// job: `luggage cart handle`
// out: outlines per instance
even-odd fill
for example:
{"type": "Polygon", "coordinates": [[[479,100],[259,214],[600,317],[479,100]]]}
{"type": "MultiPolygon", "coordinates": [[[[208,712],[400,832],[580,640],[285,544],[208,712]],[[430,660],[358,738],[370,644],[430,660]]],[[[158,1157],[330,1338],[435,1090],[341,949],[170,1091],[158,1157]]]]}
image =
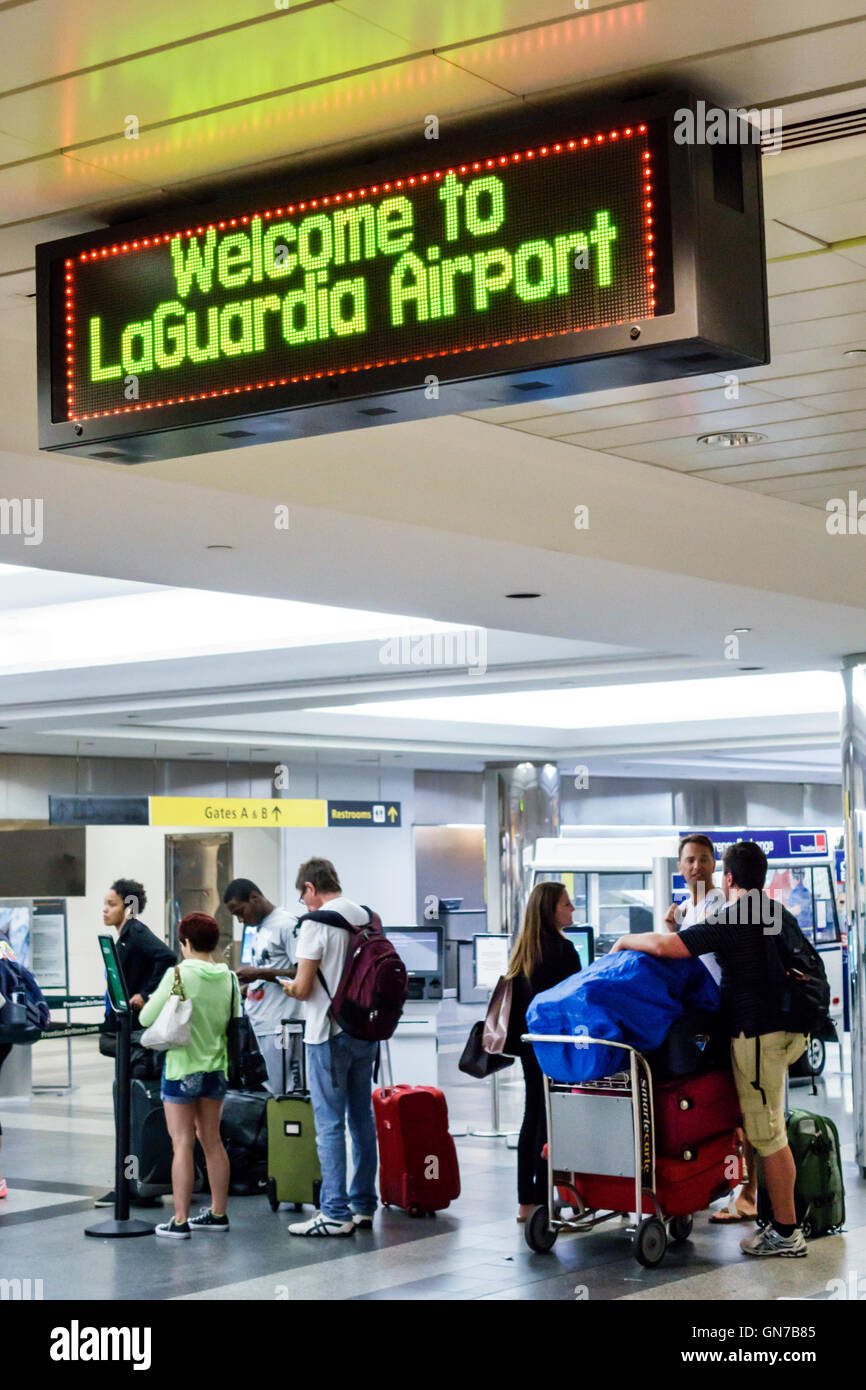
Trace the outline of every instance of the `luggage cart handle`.
{"type": "Polygon", "coordinates": [[[595,1045],[620,1049],[630,1054],[634,1054],[643,1060],[643,1054],[637,1049],[629,1045],[609,1039],[603,1039],[584,1034],[576,1035],[543,1035],[526,1033],[521,1036],[521,1042],[528,1043],[569,1043],[582,1048],[588,1045],[595,1045]]]}

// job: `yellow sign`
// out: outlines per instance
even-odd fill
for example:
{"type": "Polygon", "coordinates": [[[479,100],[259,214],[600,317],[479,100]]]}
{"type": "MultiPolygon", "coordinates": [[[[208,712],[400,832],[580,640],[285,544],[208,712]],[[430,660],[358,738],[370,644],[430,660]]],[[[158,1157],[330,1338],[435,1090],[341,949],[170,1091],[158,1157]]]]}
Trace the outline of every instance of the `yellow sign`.
{"type": "Polygon", "coordinates": [[[209,828],[220,826],[235,828],[327,827],[327,804],[325,800],[313,799],[266,799],[215,797],[163,797],[150,797],[150,824],[154,826],[189,826],[209,828]]]}

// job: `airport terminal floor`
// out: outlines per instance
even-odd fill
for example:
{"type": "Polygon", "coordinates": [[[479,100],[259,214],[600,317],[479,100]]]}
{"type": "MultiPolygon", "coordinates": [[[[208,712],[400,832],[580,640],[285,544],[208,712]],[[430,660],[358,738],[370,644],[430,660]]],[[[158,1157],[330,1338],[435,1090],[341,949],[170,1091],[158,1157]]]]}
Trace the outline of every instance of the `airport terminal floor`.
{"type": "Polygon", "coordinates": [[[533,1346],[614,1346],[625,1372],[670,1374],[690,1361],[835,1371],[857,1336],[850,1305],[866,1299],[866,21],[862,0],[308,0],[159,0],[123,7],[96,0],[0,0],[0,617],[0,1377],[5,1373],[13,1304],[22,1365],[60,1376],[93,1361],[158,1376],[226,1374],[210,1304],[236,1305],[244,1377],[295,1372],[277,1352],[333,1346],[335,1318],[352,1342],[373,1326],[408,1348],[380,1365],[404,1373],[428,1346],[489,1377],[493,1347],[517,1344],[506,1315],[462,1304],[550,1304],[543,1327],[516,1325],[533,1346]],[[410,1318],[415,1302],[450,1303],[448,1324],[410,1318]],[[303,1304],[283,1325],[249,1305],[303,1304]],[[347,1304],[391,1303],[385,1325],[347,1304]]]}
{"type": "MultiPolygon", "coordinates": [[[[67,1098],[46,1094],[26,1104],[4,1106],[4,1168],[10,1188],[2,1228],[4,1268],[15,1269],[19,1278],[43,1279],[43,1298],[62,1298],[72,1286],[80,1299],[320,1300],[335,1297],[354,1300],[538,1301],[681,1300],[740,1303],[745,1299],[834,1299],[851,1297],[851,1278],[866,1260],[866,1184],[857,1182],[853,1157],[850,1077],[833,1068],[819,1081],[817,1098],[804,1080],[791,1089],[792,1104],[827,1113],[839,1127],[847,1191],[845,1232],[814,1243],[807,1261],[767,1260],[745,1266],[738,1243],[753,1226],[713,1227],[707,1212],[697,1217],[690,1241],[671,1249],[659,1269],[643,1269],[632,1257],[624,1219],[580,1235],[561,1237],[550,1254],[530,1252],[515,1218],[515,1154],[502,1139],[456,1137],[461,1179],[461,1198],[434,1219],[412,1219],[396,1209],[379,1209],[373,1229],[344,1240],[292,1241],[285,1227],[295,1216],[287,1206],[273,1214],[264,1195],[230,1198],[231,1234],[222,1242],[195,1236],[189,1243],[150,1240],[92,1242],[83,1238],[83,1228],[94,1221],[93,1200],[104,1192],[114,1155],[110,1063],[99,1057],[91,1039],[74,1042],[77,1091],[67,1098]]],[[[466,1006],[454,1006],[452,1023],[443,1021],[441,1081],[447,1090],[453,1129],[484,1128],[490,1117],[478,1092],[486,1084],[461,1075],[455,1064],[474,1015],[466,1006]]],[[[35,1082],[46,1084],[63,1068],[62,1044],[47,1044],[35,1082]]],[[[519,1096],[504,1098],[503,1121],[520,1117],[519,1096]]],[[[153,1222],[165,1217],[148,1209],[132,1213],[153,1222]]]]}

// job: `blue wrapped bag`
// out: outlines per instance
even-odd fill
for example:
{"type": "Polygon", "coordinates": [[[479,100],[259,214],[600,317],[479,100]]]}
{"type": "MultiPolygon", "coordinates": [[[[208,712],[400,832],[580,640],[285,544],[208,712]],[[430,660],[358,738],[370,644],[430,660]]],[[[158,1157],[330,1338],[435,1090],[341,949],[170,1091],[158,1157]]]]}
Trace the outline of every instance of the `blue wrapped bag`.
{"type": "MultiPolygon", "coordinates": [[[[625,1043],[645,1053],[660,1045],[671,1026],[687,1009],[719,1010],[720,991],[706,968],[696,959],[658,959],[643,952],[624,951],[605,955],[580,972],[532,999],[526,1014],[529,1033],[589,1036],[625,1043]]],[[[534,1044],[535,1055],[543,1072],[559,1081],[579,1082],[597,1079],[628,1068],[629,1056],[620,1049],[588,1044],[562,1044],[534,1044]]]]}

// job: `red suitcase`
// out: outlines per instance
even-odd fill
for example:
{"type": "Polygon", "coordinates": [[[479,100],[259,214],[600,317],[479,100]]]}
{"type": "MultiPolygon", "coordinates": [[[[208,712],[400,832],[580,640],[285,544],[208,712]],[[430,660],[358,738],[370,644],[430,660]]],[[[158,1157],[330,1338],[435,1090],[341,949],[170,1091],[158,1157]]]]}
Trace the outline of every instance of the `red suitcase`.
{"type": "MultiPolygon", "coordinates": [[[[715,1199],[725,1195],[742,1181],[742,1161],[736,1136],[731,1131],[706,1140],[693,1148],[691,1159],[659,1157],[656,1162],[656,1193],[665,1218],[703,1211],[715,1199]]],[[[635,1202],[635,1184],[631,1178],[577,1173],[573,1175],[573,1185],[586,1206],[597,1211],[633,1212],[635,1202]]],[[[656,1213],[652,1199],[645,1195],[643,1199],[643,1213],[649,1215],[656,1213]]]]}
{"type": "Polygon", "coordinates": [[[711,1136],[729,1132],[741,1124],[740,1104],[731,1070],[716,1070],[701,1074],[677,1078],[655,1086],[653,1092],[656,1151],[657,1156],[680,1158],[695,1145],[711,1136]]]}
{"type": "Polygon", "coordinates": [[[382,1204],[402,1207],[411,1216],[430,1214],[445,1208],[460,1195],[460,1181],[456,1149],[448,1128],[447,1104],[443,1092],[433,1087],[399,1085],[373,1091],[373,1104],[377,1130],[380,1162],[379,1179],[382,1204]]]}

